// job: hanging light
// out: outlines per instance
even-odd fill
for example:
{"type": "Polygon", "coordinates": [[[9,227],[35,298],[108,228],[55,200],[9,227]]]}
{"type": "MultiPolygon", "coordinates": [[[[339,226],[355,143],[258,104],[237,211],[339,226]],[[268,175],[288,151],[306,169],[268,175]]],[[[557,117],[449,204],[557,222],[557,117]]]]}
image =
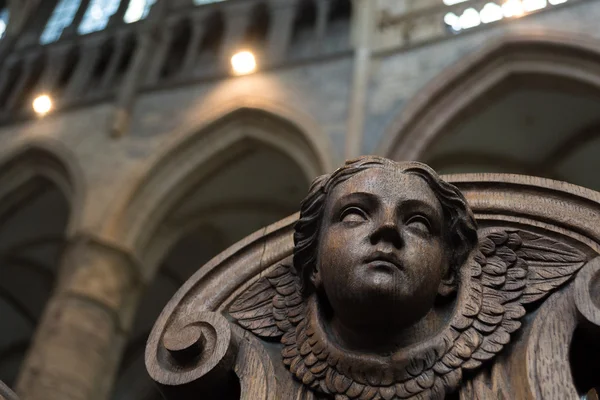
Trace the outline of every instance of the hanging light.
{"type": "Polygon", "coordinates": [[[52,100],[49,95],[44,94],[36,97],[33,101],[32,105],[33,109],[38,115],[43,116],[50,112],[52,108],[53,104],[52,100]]]}
{"type": "Polygon", "coordinates": [[[244,75],[249,74],[255,71],[257,66],[256,59],[253,53],[249,51],[240,51],[232,56],[231,61],[233,72],[237,75],[244,75]]]}

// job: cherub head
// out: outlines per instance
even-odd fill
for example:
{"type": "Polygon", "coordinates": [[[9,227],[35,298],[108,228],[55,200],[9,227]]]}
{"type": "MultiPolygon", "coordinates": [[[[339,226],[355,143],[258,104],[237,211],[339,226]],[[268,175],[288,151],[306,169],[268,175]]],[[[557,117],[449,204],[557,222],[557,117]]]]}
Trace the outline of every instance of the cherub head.
{"type": "Polygon", "coordinates": [[[428,166],[415,162],[399,163],[377,156],[367,156],[349,162],[333,173],[316,179],[302,204],[300,217],[295,227],[294,266],[301,280],[303,295],[309,296],[316,292],[327,301],[333,313],[348,326],[369,325],[381,327],[391,320],[399,327],[408,327],[423,318],[433,308],[436,296],[449,294],[457,285],[457,271],[464,263],[477,242],[477,230],[476,223],[464,197],[457,188],[445,182],[428,166]]]}

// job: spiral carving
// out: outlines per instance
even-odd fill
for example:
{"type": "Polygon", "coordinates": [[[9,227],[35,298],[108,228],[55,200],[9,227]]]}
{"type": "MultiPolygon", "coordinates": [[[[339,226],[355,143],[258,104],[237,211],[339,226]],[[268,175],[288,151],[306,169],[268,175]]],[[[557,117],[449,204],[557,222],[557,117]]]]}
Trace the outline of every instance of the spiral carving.
{"type": "Polygon", "coordinates": [[[179,400],[184,393],[192,394],[200,392],[209,392],[213,386],[220,385],[230,379],[237,347],[228,321],[220,314],[207,311],[201,311],[184,315],[177,315],[175,320],[171,321],[162,332],[153,332],[149,339],[146,355],[146,365],[150,375],[166,398],[172,398],[175,394],[179,400]]]}

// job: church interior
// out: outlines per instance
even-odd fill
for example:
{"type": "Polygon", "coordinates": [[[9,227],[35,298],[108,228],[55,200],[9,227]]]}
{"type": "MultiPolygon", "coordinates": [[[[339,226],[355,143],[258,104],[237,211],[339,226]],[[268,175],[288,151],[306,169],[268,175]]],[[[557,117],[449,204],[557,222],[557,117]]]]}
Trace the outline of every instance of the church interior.
{"type": "Polygon", "coordinates": [[[600,191],[600,2],[589,0],[0,0],[0,321],[0,379],[24,400],[157,400],[161,398],[145,370],[144,350],[149,332],[166,303],[202,265],[244,237],[298,211],[313,179],[362,154],[425,162],[441,174],[497,172],[540,176],[600,191]]]}

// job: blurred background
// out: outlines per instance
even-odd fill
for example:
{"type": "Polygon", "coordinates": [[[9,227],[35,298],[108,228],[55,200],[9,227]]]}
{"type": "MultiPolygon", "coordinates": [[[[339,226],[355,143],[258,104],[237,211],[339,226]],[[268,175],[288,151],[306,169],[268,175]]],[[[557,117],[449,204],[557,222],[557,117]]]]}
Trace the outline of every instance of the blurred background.
{"type": "Polygon", "coordinates": [[[398,160],[424,160],[441,173],[484,172],[520,173],[562,180],[596,190],[600,189],[600,1],[589,0],[0,0],[0,322],[0,377],[24,399],[159,400],[145,371],[143,354],[147,335],[158,315],[177,289],[206,261],[250,233],[297,211],[312,179],[361,154],[378,154],[398,160]]]}

